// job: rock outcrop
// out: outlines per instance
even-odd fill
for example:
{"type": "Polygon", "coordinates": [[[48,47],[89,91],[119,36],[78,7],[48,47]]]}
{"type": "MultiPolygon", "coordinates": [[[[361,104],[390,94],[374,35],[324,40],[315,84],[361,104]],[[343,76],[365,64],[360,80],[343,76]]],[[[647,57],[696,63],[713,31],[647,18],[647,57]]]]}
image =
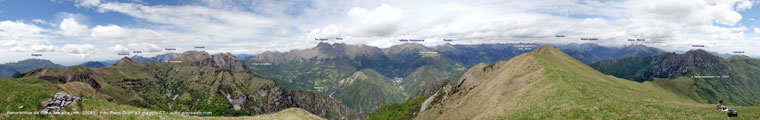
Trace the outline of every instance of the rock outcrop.
{"type": "MultiPolygon", "coordinates": [[[[330,120],[357,120],[361,119],[361,114],[354,110],[346,106],[338,100],[322,93],[318,93],[307,91],[289,90],[285,90],[275,85],[271,86],[266,86],[259,89],[259,90],[247,95],[233,96],[227,97],[230,104],[233,104],[234,109],[241,108],[252,112],[252,114],[261,114],[272,113],[291,108],[300,108],[308,111],[315,115],[326,118],[330,120]],[[244,105],[249,102],[261,103],[254,106],[246,106],[244,105]]],[[[226,96],[229,96],[225,93],[226,96]]]]}
{"type": "Polygon", "coordinates": [[[205,65],[212,65],[220,68],[229,70],[235,72],[247,72],[245,68],[245,64],[237,59],[236,56],[233,55],[229,53],[221,53],[217,54],[211,55],[210,59],[205,60],[198,64],[205,65]]]}
{"type": "Polygon", "coordinates": [[[447,85],[452,85],[454,81],[449,78],[444,78],[446,79],[441,79],[434,81],[429,85],[425,86],[425,88],[420,90],[413,96],[409,97],[412,99],[423,96],[432,95],[438,91],[442,88],[447,85]]]}
{"type": "Polygon", "coordinates": [[[188,51],[183,53],[180,57],[175,58],[174,60],[181,61],[185,64],[189,64],[193,65],[204,66],[208,65],[232,71],[233,72],[247,72],[245,64],[237,59],[236,56],[229,53],[222,53],[211,55],[204,51],[188,51]]]}
{"type": "Polygon", "coordinates": [[[72,111],[76,111],[76,107],[77,102],[82,101],[81,97],[71,95],[65,92],[58,92],[53,96],[49,99],[41,103],[43,108],[42,108],[41,112],[49,113],[56,114],[54,113],[66,112],[65,107],[70,107],[72,111]]]}

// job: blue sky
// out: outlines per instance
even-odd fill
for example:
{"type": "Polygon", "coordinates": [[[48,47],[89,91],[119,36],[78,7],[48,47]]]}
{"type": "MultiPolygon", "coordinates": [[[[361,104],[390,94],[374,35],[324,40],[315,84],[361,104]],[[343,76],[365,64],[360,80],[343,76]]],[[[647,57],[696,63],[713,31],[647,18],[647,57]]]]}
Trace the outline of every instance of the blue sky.
{"type": "MultiPolygon", "coordinates": [[[[387,47],[398,44],[397,38],[432,39],[454,38],[456,44],[498,43],[511,42],[572,43],[585,43],[577,39],[583,37],[596,37],[601,39],[595,43],[610,46],[618,46],[630,44],[643,44],[671,51],[692,49],[691,45],[697,44],[706,45],[704,49],[725,53],[745,50],[747,55],[760,56],[760,48],[754,47],[760,44],[760,9],[756,9],[758,0],[602,0],[481,0],[469,1],[435,0],[422,1],[390,0],[347,1],[339,0],[296,0],[292,1],[250,0],[23,0],[0,0],[0,56],[13,56],[0,58],[0,63],[13,62],[30,58],[49,59],[57,63],[68,65],[78,64],[86,61],[113,60],[122,57],[116,54],[141,50],[140,56],[152,56],[165,53],[164,48],[176,48],[178,52],[197,49],[192,46],[206,46],[205,50],[212,53],[229,52],[236,54],[254,54],[269,50],[274,51],[284,51],[314,47],[317,42],[312,38],[324,38],[343,37],[346,43],[387,47]],[[649,42],[633,43],[624,41],[630,38],[646,38],[649,42]],[[564,39],[553,38],[557,34],[567,35],[564,39]],[[31,57],[32,53],[44,55],[41,57],[31,57]]],[[[441,40],[422,43],[429,46],[440,45],[441,40]]]]}

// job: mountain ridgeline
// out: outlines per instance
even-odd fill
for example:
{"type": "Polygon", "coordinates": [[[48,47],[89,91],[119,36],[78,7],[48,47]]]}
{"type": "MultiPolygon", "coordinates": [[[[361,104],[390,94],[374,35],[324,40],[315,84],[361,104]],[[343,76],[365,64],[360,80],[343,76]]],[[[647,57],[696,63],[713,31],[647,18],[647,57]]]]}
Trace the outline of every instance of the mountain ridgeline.
{"type": "Polygon", "coordinates": [[[135,61],[140,62],[167,62],[176,58],[182,55],[180,54],[182,53],[175,53],[171,52],[173,53],[168,53],[157,55],[153,57],[145,57],[136,55],[131,57],[130,58],[135,61]]]}
{"type": "Polygon", "coordinates": [[[278,83],[284,84],[290,89],[308,90],[332,93],[331,95],[354,109],[359,110],[363,113],[371,113],[377,105],[401,102],[407,99],[409,94],[414,94],[419,87],[423,87],[436,79],[455,78],[465,70],[465,66],[446,57],[433,52],[428,48],[419,44],[405,44],[386,49],[362,45],[350,45],[339,43],[332,44],[320,43],[317,47],[309,49],[284,53],[280,52],[265,52],[258,55],[249,61],[249,69],[255,74],[270,78],[275,78],[278,83]],[[372,86],[386,90],[358,90],[364,88],[359,86],[372,86]],[[384,98],[382,99],[370,99],[372,98],[384,98]],[[375,94],[375,92],[384,92],[375,94]]]}
{"type": "Polygon", "coordinates": [[[22,77],[42,79],[55,84],[63,84],[75,82],[80,82],[97,91],[99,97],[116,103],[136,106],[161,111],[208,111],[216,115],[227,116],[254,115],[277,112],[292,107],[301,108],[316,115],[330,119],[361,119],[360,114],[344,105],[339,101],[325,94],[305,91],[289,90],[283,89],[273,81],[246,72],[244,64],[229,53],[223,53],[211,55],[202,51],[189,51],[183,53],[171,62],[140,62],[124,57],[113,65],[100,68],[88,68],[81,66],[46,68],[39,69],[26,73],[22,77]]]}
{"type": "MultiPolygon", "coordinates": [[[[432,95],[424,96],[402,104],[396,104],[384,105],[375,112],[369,115],[368,119],[420,119],[424,120],[433,119],[719,119],[727,117],[725,112],[716,112],[714,104],[702,104],[684,95],[680,92],[675,92],[659,83],[651,82],[640,83],[603,74],[557,49],[547,46],[542,46],[532,51],[515,57],[509,60],[491,64],[477,64],[464,73],[456,84],[444,84],[432,95]]],[[[744,112],[738,119],[753,119],[760,118],[760,108],[752,107],[730,106],[731,109],[744,112]]]]}
{"type": "Polygon", "coordinates": [[[106,64],[108,63],[93,61],[89,61],[81,64],[80,65],[90,68],[101,68],[109,65],[106,64]]]}
{"type": "MultiPolygon", "coordinates": [[[[276,82],[283,85],[288,89],[306,90],[333,93],[339,93],[348,89],[361,87],[350,87],[351,85],[364,86],[369,83],[380,88],[393,88],[393,90],[370,91],[362,90],[355,90],[354,92],[366,91],[368,93],[351,93],[359,96],[346,96],[335,94],[331,95],[364,114],[372,112],[374,108],[367,107],[383,104],[397,103],[412,99],[419,95],[425,94],[423,90],[438,80],[451,79],[455,82],[467,68],[479,63],[491,64],[499,61],[506,60],[537,48],[538,44],[526,43],[491,44],[463,45],[446,44],[432,47],[428,47],[415,43],[409,43],[392,46],[388,48],[381,48],[364,45],[352,45],[341,43],[320,43],[314,48],[285,52],[275,52],[269,51],[261,53],[248,61],[248,67],[252,73],[269,78],[274,78],[276,82]],[[363,82],[351,84],[340,83],[351,78],[355,78],[358,72],[366,73],[371,70],[379,75],[369,75],[369,77],[377,77],[364,79],[361,81],[378,81],[376,82],[363,82]],[[370,98],[393,98],[389,99],[370,100],[370,98]],[[402,94],[397,93],[399,88],[402,94]]],[[[627,57],[656,55],[663,52],[662,50],[641,45],[632,45],[620,47],[606,47],[593,44],[570,44],[566,45],[554,45],[561,46],[561,50],[570,52],[574,56],[585,62],[627,57]]]]}
{"type": "Polygon", "coordinates": [[[621,59],[601,61],[589,65],[606,74],[641,82],[648,81],[652,81],[658,83],[674,85],[673,87],[684,88],[678,90],[692,94],[688,97],[703,103],[714,103],[718,100],[725,100],[730,104],[751,106],[760,104],[760,69],[760,60],[747,57],[748,56],[735,56],[725,59],[700,49],[696,49],[682,54],[668,53],[647,57],[634,57],[621,59]],[[686,82],[686,84],[671,84],[674,82],[686,82]]]}
{"type": "Polygon", "coordinates": [[[23,73],[36,69],[41,68],[50,68],[63,66],[54,63],[48,60],[38,59],[28,59],[26,60],[4,64],[0,64],[0,78],[13,77],[17,77],[23,73]]]}

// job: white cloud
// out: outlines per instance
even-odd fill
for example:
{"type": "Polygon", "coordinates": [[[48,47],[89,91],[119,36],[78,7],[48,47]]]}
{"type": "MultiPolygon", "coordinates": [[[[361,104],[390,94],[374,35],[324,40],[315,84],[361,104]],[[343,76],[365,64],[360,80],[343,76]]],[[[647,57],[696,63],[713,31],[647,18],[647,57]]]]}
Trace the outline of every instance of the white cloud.
{"type": "Polygon", "coordinates": [[[62,33],[63,36],[77,36],[77,37],[81,36],[85,36],[89,34],[90,32],[89,28],[85,25],[83,25],[78,22],[72,17],[68,17],[68,18],[63,19],[61,23],[60,24],[60,28],[63,32],[62,33]]]}
{"type": "Polygon", "coordinates": [[[351,8],[351,10],[347,12],[348,24],[330,24],[324,28],[312,30],[309,35],[310,38],[315,38],[319,37],[326,38],[344,36],[376,37],[388,37],[394,34],[399,28],[404,17],[404,11],[386,4],[383,4],[371,10],[368,10],[364,8],[358,7],[351,8]]]}
{"type": "Polygon", "coordinates": [[[128,48],[121,45],[114,45],[116,46],[109,47],[108,50],[112,51],[114,53],[129,53],[129,49],[128,48]]]}
{"type": "Polygon", "coordinates": [[[78,2],[77,6],[87,7],[96,6],[102,3],[101,2],[100,0],[76,0],[76,2],[78,2]]]}
{"type": "Polygon", "coordinates": [[[98,40],[115,41],[119,41],[127,39],[130,35],[130,32],[126,29],[120,27],[120,26],[115,25],[101,26],[99,25],[91,29],[91,35],[94,39],[98,40]]]}
{"type": "MultiPolygon", "coordinates": [[[[95,9],[99,12],[113,12],[120,13],[133,17],[149,27],[143,28],[120,25],[97,25],[84,35],[84,40],[106,41],[92,44],[106,47],[118,44],[131,50],[154,51],[161,52],[159,45],[167,47],[202,45],[218,47],[212,50],[224,50],[253,52],[267,50],[287,50],[311,47],[317,42],[312,39],[318,37],[328,38],[343,37],[345,42],[351,44],[366,44],[383,47],[400,44],[397,40],[401,38],[426,39],[425,45],[434,45],[443,43],[440,39],[444,38],[455,39],[457,44],[505,42],[530,42],[575,43],[581,42],[578,37],[596,37],[601,39],[595,42],[604,45],[622,45],[631,43],[619,42],[629,38],[646,38],[650,45],[664,48],[669,50],[682,49],[689,44],[708,44],[717,46],[726,44],[735,43],[754,35],[745,35],[748,30],[759,31],[753,26],[739,23],[745,17],[737,12],[750,9],[755,1],[749,2],[742,0],[633,0],[599,1],[516,0],[434,1],[330,1],[316,0],[305,3],[301,1],[249,1],[245,0],[227,1],[203,1],[197,4],[169,5],[154,5],[116,1],[95,1],[77,0],[77,6],[95,9]],[[569,36],[566,38],[553,38],[557,33],[569,36]]],[[[14,43],[6,42],[2,43],[27,46],[35,44],[17,39],[14,43]]],[[[16,50],[32,50],[27,47],[20,47],[16,50]]],[[[741,45],[758,44],[750,41],[741,45]]],[[[75,22],[83,23],[78,17],[75,22]]]]}
{"type": "Polygon", "coordinates": [[[161,52],[163,49],[160,47],[154,44],[149,43],[145,42],[141,43],[131,43],[127,45],[128,47],[129,48],[133,50],[138,50],[147,53],[152,53],[161,52]]]}
{"type": "Polygon", "coordinates": [[[739,2],[738,3],[736,6],[736,10],[739,11],[743,11],[751,9],[753,5],[753,1],[748,0],[744,0],[739,2]]]}
{"type": "Polygon", "coordinates": [[[30,24],[26,24],[20,21],[15,21],[17,22],[5,20],[7,21],[0,21],[0,32],[0,36],[5,37],[17,38],[22,37],[31,36],[35,36],[47,30],[30,24]]]}
{"type": "Polygon", "coordinates": [[[30,47],[33,51],[38,52],[55,52],[55,47],[51,45],[33,45],[30,47]]]}
{"type": "Polygon", "coordinates": [[[125,14],[154,23],[164,24],[166,28],[170,28],[182,31],[182,35],[172,40],[181,40],[200,39],[206,41],[223,41],[235,39],[249,39],[259,36],[270,31],[266,30],[278,23],[270,19],[248,12],[234,10],[212,9],[207,7],[190,5],[180,6],[147,6],[139,4],[129,3],[120,3],[111,2],[98,5],[100,12],[117,12],[125,14]],[[211,38],[218,38],[216,39],[209,39],[211,38]]]}
{"type": "MultiPolygon", "coordinates": [[[[620,41],[630,38],[646,38],[653,46],[665,46],[679,44],[690,44],[710,39],[715,40],[733,40],[745,38],[743,31],[748,30],[738,23],[744,17],[733,9],[737,1],[669,0],[581,1],[470,1],[466,2],[448,1],[405,2],[399,3],[388,1],[384,4],[366,5],[359,4],[355,6],[364,6],[350,9],[342,15],[330,16],[324,18],[343,18],[347,20],[332,20],[328,24],[316,25],[302,41],[309,41],[301,43],[315,43],[312,39],[316,37],[324,37],[341,36],[356,44],[367,44],[385,47],[400,43],[395,41],[400,38],[428,39],[435,41],[445,38],[453,38],[465,43],[504,42],[549,42],[554,43],[579,42],[578,37],[597,37],[602,40],[594,42],[604,45],[622,45],[630,43],[620,41]],[[378,14],[382,17],[374,17],[372,13],[395,13],[393,12],[373,12],[383,10],[380,8],[393,8],[387,11],[399,10],[398,14],[378,14]],[[373,31],[395,31],[387,35],[379,36],[373,31]],[[554,34],[563,34],[569,37],[561,39],[554,38],[554,34]],[[372,23],[393,23],[372,27],[372,23]],[[381,20],[377,19],[386,19],[393,22],[372,22],[381,20]],[[370,27],[368,30],[359,29],[359,27],[370,27]],[[398,15],[401,19],[393,21],[398,15]],[[598,17],[585,17],[590,15],[598,17]]],[[[429,45],[441,44],[442,42],[426,42],[429,45]]]]}
{"type": "Polygon", "coordinates": [[[754,32],[758,34],[760,34],[760,28],[754,28],[754,32]]]}
{"type": "Polygon", "coordinates": [[[0,21],[0,43],[8,48],[2,48],[4,49],[8,49],[12,51],[19,52],[25,52],[28,50],[41,51],[45,52],[53,50],[52,46],[47,45],[49,42],[50,35],[42,33],[50,30],[39,27],[33,24],[27,24],[20,21],[0,21]]]}
{"type": "Polygon", "coordinates": [[[644,22],[666,22],[680,24],[686,27],[695,26],[690,30],[697,30],[701,27],[706,26],[712,26],[714,22],[720,24],[731,26],[736,25],[742,18],[741,14],[734,10],[733,4],[737,1],[717,1],[717,2],[702,0],[630,0],[625,3],[627,8],[626,14],[632,19],[640,20],[644,22]]]}
{"type": "Polygon", "coordinates": [[[403,17],[403,11],[399,9],[390,6],[386,4],[383,4],[371,11],[369,11],[363,8],[356,7],[351,9],[348,13],[349,18],[353,24],[358,24],[363,26],[359,26],[358,30],[371,36],[384,36],[392,34],[397,28],[400,21],[403,17]]]}
{"type": "Polygon", "coordinates": [[[57,24],[48,22],[44,20],[40,19],[32,19],[32,22],[39,23],[37,24],[42,24],[52,26],[57,26],[57,24]]]}
{"type": "Polygon", "coordinates": [[[166,41],[167,39],[167,38],[164,34],[157,32],[153,30],[145,29],[138,29],[136,30],[132,30],[136,33],[135,34],[136,39],[146,41],[166,41]]]}
{"type": "Polygon", "coordinates": [[[15,46],[10,49],[11,51],[20,52],[25,52],[27,49],[21,46],[15,46]]]}
{"type": "Polygon", "coordinates": [[[74,56],[78,58],[83,59],[87,58],[92,54],[94,53],[96,49],[93,45],[89,44],[78,44],[80,45],[74,44],[67,44],[63,46],[63,48],[69,55],[74,56]]]}

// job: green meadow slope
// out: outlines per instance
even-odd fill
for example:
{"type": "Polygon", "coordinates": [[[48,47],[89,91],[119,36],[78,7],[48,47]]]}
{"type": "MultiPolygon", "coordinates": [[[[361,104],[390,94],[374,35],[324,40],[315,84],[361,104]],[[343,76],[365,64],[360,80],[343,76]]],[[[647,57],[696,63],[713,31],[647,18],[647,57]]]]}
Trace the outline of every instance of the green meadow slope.
{"type": "MultiPolygon", "coordinates": [[[[371,114],[368,118],[426,119],[433,119],[728,119],[726,113],[715,110],[714,104],[702,104],[690,98],[692,93],[690,88],[666,87],[681,84],[688,84],[689,81],[637,82],[618,78],[601,73],[558,50],[547,46],[543,46],[531,52],[526,53],[509,60],[490,65],[480,64],[474,66],[464,73],[457,84],[444,87],[436,93],[423,101],[415,100],[409,103],[388,105],[382,107],[376,112],[371,114]]],[[[727,106],[738,111],[740,116],[735,119],[760,119],[760,107],[727,106]]]]}
{"type": "Polygon", "coordinates": [[[634,57],[615,60],[606,60],[591,64],[590,66],[606,74],[612,75],[621,78],[642,82],[652,80],[657,83],[666,83],[669,81],[685,83],[690,81],[690,84],[677,84],[681,86],[666,86],[669,87],[692,88],[695,90],[690,93],[690,98],[701,103],[715,103],[721,99],[732,105],[753,106],[760,104],[760,60],[751,58],[746,56],[736,56],[726,59],[711,54],[703,50],[698,49],[689,51],[683,54],[667,53],[654,56],[644,57],[634,57]]]}
{"type": "Polygon", "coordinates": [[[124,114],[120,115],[114,114],[99,114],[99,112],[113,112],[129,111],[151,113],[157,113],[158,111],[110,102],[106,100],[101,96],[95,93],[95,89],[84,83],[78,82],[72,82],[64,84],[53,84],[43,80],[31,78],[20,78],[12,79],[10,78],[0,79],[0,94],[0,98],[5,99],[0,104],[0,119],[130,119],[134,120],[153,119],[174,119],[178,120],[185,119],[242,119],[267,120],[312,119],[324,119],[312,114],[305,110],[297,108],[286,109],[279,112],[254,116],[226,117],[209,117],[193,116],[174,114],[124,114]],[[48,99],[57,92],[62,91],[87,99],[77,103],[77,111],[66,111],[69,112],[78,112],[93,111],[97,113],[87,115],[81,114],[75,115],[41,115],[7,114],[10,112],[33,112],[41,110],[41,102],[48,99]]]}

